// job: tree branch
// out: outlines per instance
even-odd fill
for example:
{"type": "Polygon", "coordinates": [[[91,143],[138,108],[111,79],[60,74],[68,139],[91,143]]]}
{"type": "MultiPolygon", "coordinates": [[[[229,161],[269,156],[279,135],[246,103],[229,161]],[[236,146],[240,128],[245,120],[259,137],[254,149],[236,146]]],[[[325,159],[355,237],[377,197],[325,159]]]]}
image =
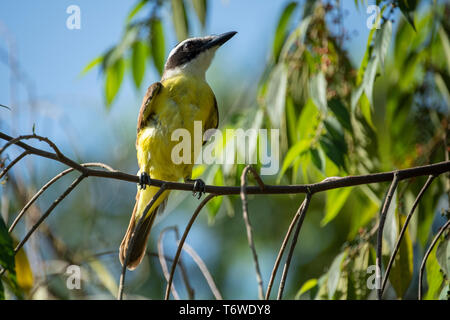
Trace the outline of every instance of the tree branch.
{"type": "MultiPolygon", "coordinates": [[[[378,284],[382,279],[382,273],[381,269],[382,265],[382,240],[384,226],[388,210],[395,191],[397,187],[399,180],[399,176],[397,172],[396,172],[392,181],[384,202],[380,216],[377,238],[376,271],[376,280],[378,284]]],[[[380,301],[382,297],[381,282],[380,285],[377,289],[377,296],[380,301]]]]}
{"type": "Polygon", "coordinates": [[[255,266],[256,277],[258,285],[258,296],[260,300],[264,299],[263,283],[259,265],[258,258],[254,243],[252,232],[252,228],[250,220],[248,213],[248,206],[246,190],[247,186],[247,174],[250,170],[256,178],[258,176],[257,180],[260,184],[261,189],[263,189],[264,185],[261,179],[254,169],[249,165],[244,168],[241,177],[241,190],[240,195],[242,203],[243,218],[245,223],[249,247],[250,247],[255,266]]]}
{"type": "Polygon", "coordinates": [[[413,215],[417,206],[428,187],[430,186],[433,181],[435,177],[431,174],[420,191],[415,200],[406,218],[403,226],[400,233],[394,249],[387,266],[383,280],[381,290],[381,295],[383,294],[388,278],[389,274],[397,253],[400,247],[401,241],[405,233],[408,226],[409,222],[413,215]]]}

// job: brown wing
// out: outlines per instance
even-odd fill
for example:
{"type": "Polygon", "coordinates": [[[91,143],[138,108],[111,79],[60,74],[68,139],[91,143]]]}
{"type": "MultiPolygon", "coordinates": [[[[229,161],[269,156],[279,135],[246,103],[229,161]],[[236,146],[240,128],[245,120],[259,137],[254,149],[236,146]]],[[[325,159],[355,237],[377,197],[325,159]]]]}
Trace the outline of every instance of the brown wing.
{"type": "Polygon", "coordinates": [[[140,108],[137,124],[137,131],[139,132],[146,124],[149,118],[151,118],[152,114],[152,102],[156,96],[160,91],[163,85],[159,82],[155,82],[148,88],[145,96],[144,97],[142,104],[140,108]]]}
{"type": "MultiPolygon", "coordinates": [[[[219,114],[217,101],[215,95],[213,95],[214,99],[214,110],[212,115],[207,121],[205,124],[205,131],[209,129],[216,129],[218,128],[219,120],[219,114]]],[[[205,145],[207,142],[208,141],[204,141],[202,145],[205,145]]]]}

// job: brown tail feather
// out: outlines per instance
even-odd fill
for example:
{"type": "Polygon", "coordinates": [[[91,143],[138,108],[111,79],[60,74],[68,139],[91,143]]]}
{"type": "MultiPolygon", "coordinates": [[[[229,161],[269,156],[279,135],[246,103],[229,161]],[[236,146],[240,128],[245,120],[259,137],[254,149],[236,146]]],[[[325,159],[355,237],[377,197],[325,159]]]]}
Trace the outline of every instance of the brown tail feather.
{"type": "Polygon", "coordinates": [[[136,202],[128,228],[120,246],[119,254],[119,258],[122,265],[123,265],[126,259],[127,251],[130,250],[129,257],[127,264],[127,268],[131,270],[135,269],[139,265],[143,258],[146,250],[147,242],[152,225],[159,207],[163,206],[156,207],[153,211],[141,224],[137,226],[135,231],[136,235],[134,241],[133,246],[129,248],[131,237],[135,228],[136,221],[135,216],[138,205],[139,192],[136,198],[136,202]]]}

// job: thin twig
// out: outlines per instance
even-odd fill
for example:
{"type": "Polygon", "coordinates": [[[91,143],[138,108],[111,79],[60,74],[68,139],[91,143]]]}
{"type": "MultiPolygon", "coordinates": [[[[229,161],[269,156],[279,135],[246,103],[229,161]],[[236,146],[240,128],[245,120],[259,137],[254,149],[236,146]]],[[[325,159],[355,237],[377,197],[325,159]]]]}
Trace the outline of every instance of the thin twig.
{"type": "Polygon", "coordinates": [[[284,238],[276,259],[274,266],[272,270],[271,274],[266,293],[265,299],[268,300],[270,297],[271,290],[276,276],[277,271],[289,239],[294,227],[296,224],[300,216],[300,214],[305,202],[302,202],[292,220],[288,228],[288,230],[284,238]]]}
{"type": "Polygon", "coordinates": [[[49,215],[58,204],[82,181],[85,177],[82,173],[78,178],[74,180],[70,186],[57,198],[47,210],[32,227],[30,230],[23,239],[16,247],[14,251],[15,251],[16,254],[22,247],[30,237],[33,233],[39,226],[49,215]]]}
{"type": "MultiPolygon", "coordinates": [[[[74,168],[68,168],[55,176],[50,180],[39,190],[33,196],[26,204],[23,208],[19,213],[11,225],[8,231],[12,232],[17,224],[25,213],[38,198],[40,195],[54,183],[64,176],[71,172],[75,170],[74,168]]],[[[81,166],[88,167],[101,167],[111,171],[113,171],[112,168],[102,163],[85,163],[81,166]]]]}
{"type": "Polygon", "coordinates": [[[171,286],[172,285],[174,273],[184,244],[188,234],[194,222],[201,210],[206,204],[209,201],[217,195],[211,194],[204,198],[204,199],[198,206],[192,216],[186,227],[177,249],[171,269],[169,280],[166,287],[165,298],[165,300],[168,300],[171,286]]]}
{"type": "MultiPolygon", "coordinates": [[[[389,189],[384,202],[380,216],[377,237],[377,241],[376,264],[376,279],[377,283],[380,283],[382,275],[381,267],[382,267],[382,240],[384,226],[388,210],[395,191],[397,187],[399,180],[398,173],[395,173],[389,189]]],[[[380,285],[377,289],[377,296],[380,301],[382,297],[382,290],[380,285]]]]}
{"type": "Polygon", "coordinates": [[[430,254],[440,237],[443,233],[450,225],[450,218],[439,230],[438,232],[432,241],[431,244],[427,250],[421,264],[419,274],[418,296],[418,300],[422,300],[422,284],[423,274],[426,264],[428,258],[430,254]]]}
{"type": "MultiPolygon", "coordinates": [[[[161,195],[166,189],[165,185],[162,185],[146,206],[142,214],[134,228],[130,238],[128,246],[126,252],[124,261],[122,267],[121,275],[119,281],[118,298],[117,296],[118,301],[123,299],[123,295],[125,279],[126,272],[128,261],[130,257],[131,252],[130,248],[132,248],[134,244],[136,236],[136,230],[140,227],[146,218],[147,213],[153,205],[161,195]]],[[[154,211],[150,214],[156,214],[154,211]]]]}
{"type": "Polygon", "coordinates": [[[10,145],[15,144],[22,140],[35,139],[45,142],[55,151],[55,154],[59,157],[63,157],[62,153],[60,151],[57,147],[51,140],[46,137],[44,137],[34,134],[30,134],[32,135],[23,135],[8,141],[0,150],[0,156],[10,145]]]}
{"type": "Polygon", "coordinates": [[[18,163],[21,159],[30,154],[30,151],[26,150],[23,152],[6,166],[4,170],[0,173],[0,179],[3,178],[3,177],[14,165],[18,163]]]}
{"type": "MultiPolygon", "coordinates": [[[[258,258],[254,243],[252,232],[252,228],[250,220],[248,213],[248,204],[246,190],[247,179],[247,175],[248,171],[253,167],[250,166],[246,166],[243,171],[241,177],[241,193],[240,193],[242,204],[243,218],[245,223],[248,242],[250,248],[252,252],[252,256],[254,261],[256,277],[258,285],[258,296],[260,300],[264,299],[263,283],[259,265],[258,258]]],[[[252,170],[253,174],[256,173],[252,170]]]]}
{"type": "Polygon", "coordinates": [[[305,200],[300,213],[299,218],[296,229],[294,233],[289,252],[286,260],[281,278],[280,283],[277,299],[281,301],[282,297],[288,272],[293,254],[302,225],[311,199],[313,194],[307,193],[305,200]]]}
{"type": "Polygon", "coordinates": [[[385,271],[385,276],[384,274],[381,290],[381,295],[383,294],[389,275],[392,266],[396,255],[400,247],[401,242],[404,235],[408,226],[409,222],[413,215],[417,206],[428,187],[430,186],[433,181],[435,177],[431,174],[422,188],[416,198],[406,218],[393,251],[385,271]]]}
{"type": "Polygon", "coordinates": [[[186,243],[185,243],[183,247],[183,250],[187,252],[192,258],[199,268],[208,284],[209,288],[210,286],[211,291],[217,300],[223,300],[222,296],[215,283],[206,265],[199,255],[197,254],[193,248],[186,243]]]}
{"type": "MultiPolygon", "coordinates": [[[[164,276],[166,280],[167,281],[168,281],[170,276],[165,258],[163,257],[165,256],[164,252],[163,239],[165,232],[175,228],[172,226],[163,229],[160,233],[157,244],[158,252],[159,259],[164,276]]],[[[180,298],[178,293],[174,285],[172,285],[171,290],[173,296],[175,300],[179,300],[180,298]]]]}

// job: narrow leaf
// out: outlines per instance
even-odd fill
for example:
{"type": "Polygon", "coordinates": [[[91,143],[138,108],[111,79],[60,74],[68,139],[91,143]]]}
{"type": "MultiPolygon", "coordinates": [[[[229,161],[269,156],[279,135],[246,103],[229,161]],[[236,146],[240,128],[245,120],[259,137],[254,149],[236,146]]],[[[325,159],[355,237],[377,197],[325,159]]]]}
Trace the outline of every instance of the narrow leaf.
{"type": "Polygon", "coordinates": [[[105,85],[105,95],[107,107],[109,107],[113,101],[117,94],[123,79],[125,66],[124,58],[121,58],[113,65],[107,68],[106,72],[105,85]]]}
{"type": "Polygon", "coordinates": [[[326,93],[327,85],[325,77],[323,73],[319,72],[318,74],[311,79],[310,90],[310,94],[312,99],[314,103],[319,109],[320,111],[325,113],[327,110],[327,102],[326,93]]]}
{"type": "Polygon", "coordinates": [[[162,75],[164,67],[165,55],[165,41],[163,28],[162,23],[159,19],[153,19],[151,22],[151,30],[150,34],[151,36],[150,40],[151,46],[151,51],[153,59],[154,64],[160,75],[162,75]]]}
{"type": "Polygon", "coordinates": [[[188,24],[185,6],[183,1],[181,0],[173,0],[171,1],[172,5],[172,14],[173,22],[178,41],[181,41],[187,38],[189,33],[188,30],[188,24]]]}
{"type": "Polygon", "coordinates": [[[137,88],[139,88],[142,82],[145,73],[146,61],[147,52],[147,48],[143,42],[138,41],[133,44],[132,50],[132,55],[131,59],[132,69],[132,73],[134,82],[137,88]]]}
{"type": "Polygon", "coordinates": [[[276,61],[277,61],[286,38],[288,26],[293,13],[298,6],[298,2],[290,2],[285,6],[278,22],[273,43],[273,55],[276,61]]]}
{"type": "Polygon", "coordinates": [[[338,214],[342,208],[351,192],[353,188],[349,187],[345,188],[335,189],[327,191],[327,197],[325,209],[325,215],[320,224],[324,226],[335,218],[338,214]]]}
{"type": "Polygon", "coordinates": [[[207,2],[207,0],[192,0],[193,6],[197,16],[203,28],[205,27],[206,23],[207,2]]]}
{"type": "Polygon", "coordinates": [[[341,274],[341,269],[342,263],[347,255],[347,251],[343,251],[345,252],[340,253],[333,261],[331,266],[329,270],[329,272],[327,284],[328,298],[332,300],[334,296],[338,285],[341,274]]]}

